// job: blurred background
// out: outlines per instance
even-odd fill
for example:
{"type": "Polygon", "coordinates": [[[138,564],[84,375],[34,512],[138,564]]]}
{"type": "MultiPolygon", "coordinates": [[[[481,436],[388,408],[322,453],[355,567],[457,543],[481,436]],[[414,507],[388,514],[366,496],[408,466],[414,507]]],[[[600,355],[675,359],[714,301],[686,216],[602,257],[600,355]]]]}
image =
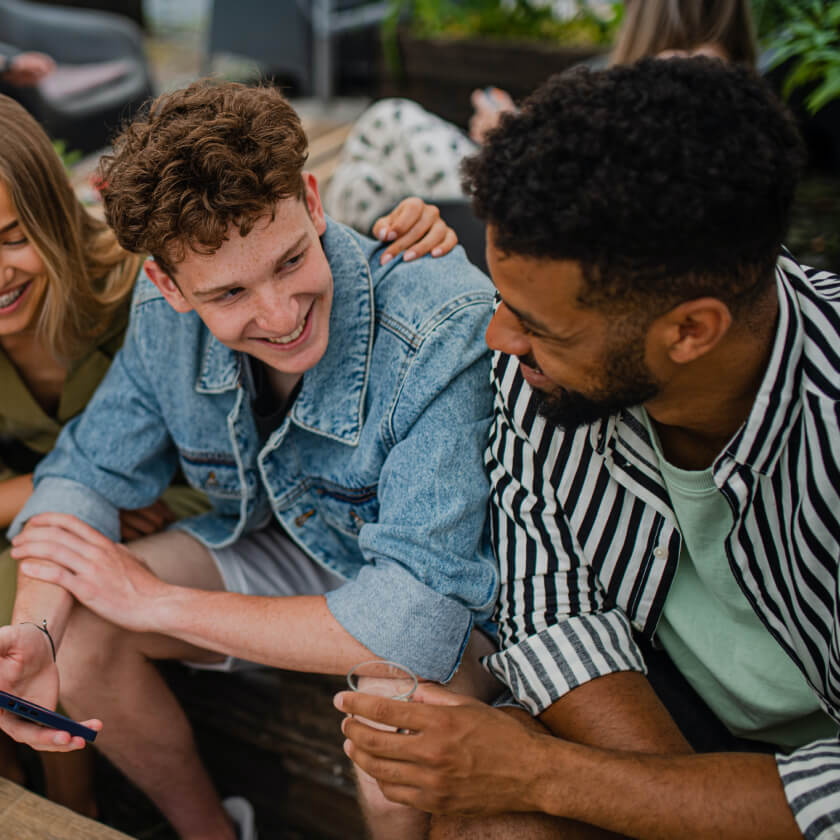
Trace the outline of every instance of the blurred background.
{"type": "MultiPolygon", "coordinates": [[[[508,91],[517,101],[550,75],[578,62],[605,63],[625,11],[621,0],[70,0],[60,5],[36,0],[0,0],[0,51],[41,51],[56,60],[56,70],[35,85],[14,86],[0,73],[0,89],[23,102],[42,122],[74,171],[74,181],[91,202],[96,198],[88,181],[98,156],[119,123],[149,96],[210,74],[242,81],[269,79],[283,87],[302,115],[312,141],[327,137],[316,149],[321,180],[328,179],[353,119],[375,98],[398,95],[414,99],[429,110],[466,129],[472,89],[493,85],[508,91]]],[[[840,269],[840,3],[835,0],[750,0],[759,45],[758,68],[789,102],[799,120],[809,148],[809,170],[801,189],[788,245],[806,262],[840,269]]]]}

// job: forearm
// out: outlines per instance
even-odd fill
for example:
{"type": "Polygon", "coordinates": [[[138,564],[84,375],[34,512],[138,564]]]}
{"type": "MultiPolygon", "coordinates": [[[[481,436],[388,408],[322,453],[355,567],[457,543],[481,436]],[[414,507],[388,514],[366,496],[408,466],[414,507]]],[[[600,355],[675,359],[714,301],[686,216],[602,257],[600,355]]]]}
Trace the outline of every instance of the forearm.
{"type": "Polygon", "coordinates": [[[801,837],[785,797],[773,756],[749,754],[656,755],[610,751],[545,738],[538,782],[535,786],[535,804],[538,810],[570,818],[644,840],[679,838],[727,838],[760,837],[764,840],[784,840],[801,837]]]}
{"type": "Polygon", "coordinates": [[[0,482],[0,527],[7,528],[33,492],[32,474],[23,474],[0,482]]]}
{"type": "Polygon", "coordinates": [[[172,586],[167,596],[159,600],[154,616],[155,630],[207,649],[280,668],[313,672],[343,674],[357,663],[378,657],[347,632],[331,614],[323,596],[262,597],[223,592],[212,592],[172,586]]]}

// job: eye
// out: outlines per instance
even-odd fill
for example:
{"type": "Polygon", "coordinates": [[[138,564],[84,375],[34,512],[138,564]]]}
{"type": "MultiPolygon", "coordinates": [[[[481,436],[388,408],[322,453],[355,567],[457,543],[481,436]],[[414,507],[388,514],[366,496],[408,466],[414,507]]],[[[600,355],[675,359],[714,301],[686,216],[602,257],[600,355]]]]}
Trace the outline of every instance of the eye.
{"type": "Polygon", "coordinates": [[[294,267],[302,261],[304,256],[304,251],[288,259],[281,267],[281,271],[289,269],[294,267]]]}
{"type": "Polygon", "coordinates": [[[4,246],[14,247],[24,245],[28,243],[28,239],[26,237],[22,237],[15,240],[5,240],[3,243],[4,246]]]}
{"type": "Polygon", "coordinates": [[[241,295],[244,290],[242,287],[234,287],[223,292],[216,300],[219,302],[228,302],[234,300],[241,295]]]}

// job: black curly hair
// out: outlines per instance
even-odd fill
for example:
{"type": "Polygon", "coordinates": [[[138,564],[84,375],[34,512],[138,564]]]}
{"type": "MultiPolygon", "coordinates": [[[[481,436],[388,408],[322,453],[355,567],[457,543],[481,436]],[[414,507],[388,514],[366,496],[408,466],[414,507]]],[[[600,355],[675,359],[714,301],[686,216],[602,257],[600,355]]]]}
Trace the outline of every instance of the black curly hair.
{"type": "Polygon", "coordinates": [[[721,299],[736,313],[759,298],[772,281],[772,269],[785,231],[804,152],[794,120],[766,84],[747,69],[700,57],[649,60],[596,72],[580,67],[551,78],[525,101],[519,113],[505,115],[480,152],[464,163],[464,185],[478,215],[492,227],[494,245],[508,254],[580,262],[585,282],[580,296],[581,304],[608,309],[612,304],[661,312],[685,300],[708,295],[721,299]]]}

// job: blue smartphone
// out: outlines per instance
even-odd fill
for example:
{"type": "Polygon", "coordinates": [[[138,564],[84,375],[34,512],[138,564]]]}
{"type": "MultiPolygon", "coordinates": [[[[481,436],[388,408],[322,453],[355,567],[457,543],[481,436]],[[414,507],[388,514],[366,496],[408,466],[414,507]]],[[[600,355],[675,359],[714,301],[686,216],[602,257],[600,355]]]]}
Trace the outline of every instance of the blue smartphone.
{"type": "Polygon", "coordinates": [[[26,719],[50,728],[64,730],[75,736],[80,736],[89,742],[94,742],[97,732],[61,714],[7,692],[0,690],[0,709],[6,710],[26,719]]]}

